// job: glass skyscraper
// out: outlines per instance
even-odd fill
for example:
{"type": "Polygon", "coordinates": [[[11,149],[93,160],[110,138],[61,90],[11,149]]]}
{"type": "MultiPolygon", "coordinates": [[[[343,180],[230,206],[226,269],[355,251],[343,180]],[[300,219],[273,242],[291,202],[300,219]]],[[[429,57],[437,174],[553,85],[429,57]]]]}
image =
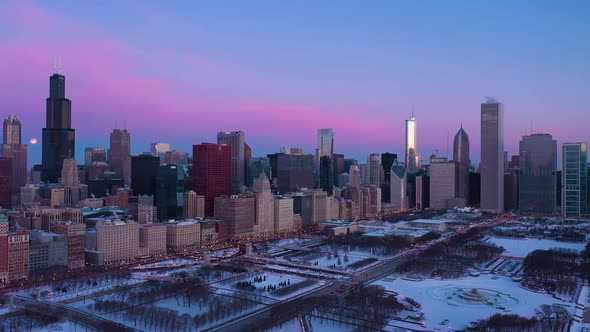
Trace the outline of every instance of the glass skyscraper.
{"type": "Polygon", "coordinates": [[[406,136],[405,139],[405,165],[407,172],[412,173],[418,172],[419,164],[419,156],[417,152],[416,125],[416,120],[413,113],[411,118],[406,120],[405,123],[406,136]]]}
{"type": "Polygon", "coordinates": [[[587,170],[587,143],[564,143],[562,147],[562,214],[565,216],[576,216],[583,215],[588,213],[587,198],[588,193],[587,170]]]}
{"type": "Polygon", "coordinates": [[[481,179],[481,208],[486,211],[502,212],[504,209],[504,107],[502,103],[490,98],[486,102],[481,104],[481,163],[480,167],[481,179]]]}
{"type": "Polygon", "coordinates": [[[556,179],[557,165],[557,143],[550,134],[531,134],[533,135],[524,136],[520,142],[519,153],[519,199],[520,211],[526,213],[554,213],[556,210],[556,197],[557,183],[556,179]]]}

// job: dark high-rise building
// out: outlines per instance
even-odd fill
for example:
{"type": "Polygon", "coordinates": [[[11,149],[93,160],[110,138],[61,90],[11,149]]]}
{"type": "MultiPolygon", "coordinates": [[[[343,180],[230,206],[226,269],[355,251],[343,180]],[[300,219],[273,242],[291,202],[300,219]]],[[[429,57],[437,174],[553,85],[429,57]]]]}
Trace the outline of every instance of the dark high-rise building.
{"type": "Polygon", "coordinates": [[[143,154],[136,156],[131,157],[131,186],[134,196],[145,195],[155,195],[156,191],[156,178],[160,164],[160,158],[156,156],[152,156],[151,154],[143,154]]]}
{"type": "Polygon", "coordinates": [[[328,196],[331,196],[333,192],[333,176],[332,171],[333,173],[332,161],[329,156],[322,156],[320,159],[320,188],[327,192],[328,196]]]}
{"type": "Polygon", "coordinates": [[[0,157],[0,208],[12,208],[12,181],[11,183],[12,175],[12,162],[11,158],[5,157],[0,157]]]}
{"type": "Polygon", "coordinates": [[[163,165],[159,167],[156,180],[156,202],[158,219],[163,220],[168,220],[172,219],[177,220],[183,218],[184,172],[182,168],[175,165],[163,165]]]}
{"type": "Polygon", "coordinates": [[[470,171],[469,176],[469,193],[470,191],[469,200],[469,204],[467,205],[474,206],[479,206],[480,204],[481,180],[480,173],[471,173],[470,171]]]}
{"type": "Polygon", "coordinates": [[[71,126],[71,101],[65,97],[65,76],[55,73],[50,78],[50,93],[46,103],[46,126],[42,131],[42,181],[49,183],[57,183],[61,173],[64,159],[75,159],[75,131],[71,126]]]}
{"type": "Polygon", "coordinates": [[[524,213],[556,213],[557,169],[557,143],[550,134],[533,134],[528,136],[523,136],[519,146],[520,164],[518,167],[519,177],[519,201],[520,211],[524,213]]]}
{"type": "Polygon", "coordinates": [[[461,126],[454,139],[453,148],[453,160],[456,164],[455,171],[455,197],[465,199],[465,201],[468,205],[469,199],[469,177],[470,157],[469,138],[467,134],[461,126]]]}
{"type": "MultiPolygon", "coordinates": [[[[252,150],[250,146],[246,143],[244,145],[244,186],[246,186],[250,187],[252,185],[248,185],[248,181],[249,177],[253,177],[256,175],[250,174],[249,173],[249,169],[250,161],[252,158],[252,150]]],[[[260,173],[257,174],[260,175],[260,173]]]]}
{"type": "Polygon", "coordinates": [[[231,147],[232,157],[231,161],[232,163],[232,191],[236,194],[240,192],[245,183],[245,171],[246,167],[245,158],[246,149],[245,138],[245,133],[242,131],[235,131],[231,132],[217,132],[217,143],[227,145],[231,147]]]}
{"type": "Polygon", "coordinates": [[[221,145],[210,143],[201,143],[203,144],[193,146],[193,190],[199,195],[205,196],[205,216],[214,216],[214,206],[215,198],[224,195],[231,195],[232,191],[232,148],[228,145],[221,145]]]}
{"type": "Polygon", "coordinates": [[[20,193],[20,188],[26,184],[27,178],[27,145],[21,144],[21,122],[15,115],[10,115],[3,121],[3,143],[0,147],[0,155],[6,157],[11,158],[12,164],[12,194],[14,195],[20,193]]]}
{"type": "Polygon", "coordinates": [[[383,183],[381,184],[382,196],[382,202],[389,202],[390,198],[390,190],[391,172],[391,168],[397,159],[397,154],[387,153],[381,153],[381,164],[383,171],[383,183]]]}
{"type": "Polygon", "coordinates": [[[354,165],[358,164],[356,159],[349,158],[344,160],[344,169],[347,173],[349,170],[351,165],[354,165]]]}
{"type": "Polygon", "coordinates": [[[588,158],[587,143],[582,142],[576,143],[563,143],[562,148],[562,198],[562,214],[565,216],[577,216],[584,215],[588,213],[587,199],[588,195],[588,173],[587,164],[588,158]]]}
{"type": "Polygon", "coordinates": [[[338,182],[338,178],[340,174],[347,172],[347,169],[345,169],[345,162],[344,155],[342,154],[333,154],[333,183],[337,183],[338,182]]]}
{"type": "Polygon", "coordinates": [[[270,160],[272,177],[277,180],[277,190],[280,194],[297,191],[303,188],[314,188],[314,155],[297,155],[278,153],[268,156],[270,160]]]}
{"type": "Polygon", "coordinates": [[[504,174],[504,210],[517,210],[519,207],[519,177],[517,169],[508,169],[504,174]]]}
{"type": "Polygon", "coordinates": [[[97,178],[87,180],[86,184],[88,187],[88,195],[98,198],[115,195],[119,189],[124,188],[124,181],[120,174],[113,172],[105,172],[95,177],[97,178]]]}
{"type": "Polygon", "coordinates": [[[110,146],[108,160],[109,163],[113,172],[120,174],[126,184],[130,184],[131,180],[131,158],[130,160],[131,153],[130,146],[131,140],[129,131],[125,129],[114,129],[110,135],[110,146]]]}
{"type": "Polygon", "coordinates": [[[481,163],[480,167],[481,181],[481,208],[486,211],[501,212],[504,210],[504,171],[505,165],[504,142],[504,108],[502,103],[491,99],[486,102],[481,104],[481,163]]]}
{"type": "Polygon", "coordinates": [[[250,159],[248,164],[247,181],[247,186],[252,187],[255,179],[259,176],[262,171],[264,171],[267,177],[271,180],[271,171],[270,162],[269,158],[265,157],[256,157],[250,159]],[[258,174],[258,176],[255,175],[258,174]]]}

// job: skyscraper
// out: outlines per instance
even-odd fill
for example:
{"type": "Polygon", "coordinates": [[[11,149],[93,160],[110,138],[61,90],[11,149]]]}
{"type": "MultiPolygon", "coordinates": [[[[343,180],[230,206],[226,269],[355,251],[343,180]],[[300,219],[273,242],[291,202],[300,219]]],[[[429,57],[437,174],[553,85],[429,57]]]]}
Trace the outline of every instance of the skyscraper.
{"type": "Polygon", "coordinates": [[[413,113],[410,119],[405,120],[405,128],[406,132],[405,141],[405,166],[408,173],[414,173],[418,171],[419,165],[419,156],[417,152],[417,140],[416,138],[417,134],[416,129],[416,120],[413,113]]]}
{"type": "Polygon", "coordinates": [[[407,209],[407,172],[405,167],[399,163],[400,162],[395,161],[391,169],[390,192],[390,201],[392,208],[397,209],[407,209]]]}
{"type": "Polygon", "coordinates": [[[231,168],[232,174],[231,178],[232,184],[232,192],[235,194],[239,193],[245,184],[245,145],[245,135],[243,131],[235,131],[231,132],[217,132],[217,144],[224,144],[231,147],[231,168]]]}
{"type": "Polygon", "coordinates": [[[259,177],[254,180],[253,190],[256,196],[256,214],[254,230],[256,235],[265,236],[274,234],[274,210],[273,195],[271,191],[269,179],[264,172],[260,172],[259,177]]]}
{"type": "Polygon", "coordinates": [[[125,129],[114,129],[110,135],[110,146],[108,160],[111,167],[112,171],[118,174],[123,178],[126,185],[129,185],[131,181],[131,152],[130,147],[131,139],[129,131],[125,129]]]}
{"type": "Polygon", "coordinates": [[[332,128],[325,128],[317,130],[317,136],[318,162],[321,157],[326,156],[333,158],[334,140],[332,128]]]}
{"type": "Polygon", "coordinates": [[[528,136],[524,136],[520,142],[519,147],[519,199],[520,211],[526,213],[554,213],[556,210],[556,201],[557,181],[556,177],[557,167],[557,143],[550,134],[533,134],[528,136]]]}
{"type": "Polygon", "coordinates": [[[331,158],[327,156],[322,156],[320,159],[320,180],[319,184],[321,189],[327,192],[330,197],[333,191],[333,167],[331,158]]]}
{"type": "Polygon", "coordinates": [[[161,165],[158,169],[156,179],[156,202],[158,219],[163,220],[177,220],[183,218],[183,209],[184,173],[183,169],[175,165],[161,165]]]}
{"type": "Polygon", "coordinates": [[[367,160],[367,171],[368,175],[367,184],[372,185],[379,187],[380,185],[381,163],[380,165],[380,153],[371,153],[367,160]]]}
{"type": "Polygon", "coordinates": [[[490,98],[486,102],[481,104],[481,164],[480,168],[481,178],[481,208],[486,211],[500,212],[504,210],[504,107],[502,103],[490,98]]]}
{"type": "Polygon", "coordinates": [[[158,169],[160,165],[160,158],[149,154],[143,154],[136,156],[131,157],[131,167],[132,171],[131,186],[134,196],[145,195],[155,195],[156,191],[156,178],[158,173],[158,169]]]}
{"type": "Polygon", "coordinates": [[[333,161],[332,159],[333,167],[333,183],[337,184],[339,175],[347,171],[347,169],[345,169],[345,162],[344,155],[342,154],[333,154],[333,161]]]}
{"type": "Polygon", "coordinates": [[[11,158],[5,157],[0,157],[0,208],[12,208],[12,162],[11,158]]]}
{"type": "Polygon", "coordinates": [[[456,164],[455,173],[455,198],[464,198],[467,205],[469,201],[469,177],[470,157],[469,138],[467,134],[464,130],[461,124],[461,127],[455,136],[453,146],[453,160],[456,164]]]}
{"type": "Polygon", "coordinates": [[[54,183],[58,181],[62,168],[64,159],[69,158],[75,158],[75,130],[71,128],[71,101],[65,97],[65,76],[55,73],[50,78],[50,92],[49,97],[46,102],[46,126],[42,131],[42,181],[54,183]]]}
{"type": "Polygon", "coordinates": [[[360,169],[358,165],[356,164],[352,164],[349,169],[349,186],[353,188],[360,189],[361,185],[361,178],[360,169]]]}
{"type": "Polygon", "coordinates": [[[61,175],[61,183],[67,188],[74,188],[79,186],[78,166],[75,159],[64,159],[63,164],[61,175]]]}
{"type": "Polygon", "coordinates": [[[193,190],[199,195],[205,196],[205,216],[213,216],[214,210],[215,198],[224,195],[231,195],[232,189],[232,148],[227,145],[221,145],[210,143],[204,143],[193,146],[193,190]]]}
{"type": "Polygon", "coordinates": [[[20,193],[20,188],[26,184],[27,176],[27,145],[21,144],[21,122],[15,115],[10,115],[3,121],[3,143],[0,147],[0,155],[11,158],[12,166],[12,195],[20,193]]]}
{"type": "Polygon", "coordinates": [[[277,153],[277,154],[268,155],[270,161],[272,177],[277,180],[277,191],[281,194],[300,190],[302,188],[313,188],[314,184],[314,158],[311,154],[305,155],[298,155],[277,153]]]}
{"type": "Polygon", "coordinates": [[[457,182],[455,178],[457,173],[456,170],[458,164],[454,162],[449,162],[447,158],[432,158],[430,162],[430,207],[433,209],[445,209],[453,206],[456,190],[455,186],[457,182]]]}
{"type": "Polygon", "coordinates": [[[577,216],[587,214],[587,207],[588,184],[587,179],[588,175],[587,164],[587,143],[564,143],[562,146],[562,212],[563,216],[577,216]]]}
{"type": "Polygon", "coordinates": [[[393,164],[397,159],[397,154],[387,153],[381,153],[381,165],[383,172],[383,182],[381,186],[382,194],[382,200],[389,202],[390,196],[390,188],[391,168],[393,164]]]}

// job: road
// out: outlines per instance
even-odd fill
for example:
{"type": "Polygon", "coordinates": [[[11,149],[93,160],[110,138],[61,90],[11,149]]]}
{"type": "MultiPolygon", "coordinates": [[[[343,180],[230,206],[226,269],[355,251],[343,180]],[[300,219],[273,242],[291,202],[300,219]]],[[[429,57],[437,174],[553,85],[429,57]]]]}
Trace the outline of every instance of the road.
{"type": "Polygon", "coordinates": [[[460,236],[473,229],[494,227],[505,222],[505,220],[497,219],[463,228],[450,237],[433,241],[427,245],[425,245],[404,251],[394,257],[385,260],[362,271],[353,273],[348,277],[340,279],[315,290],[257,310],[243,316],[235,318],[203,331],[226,331],[230,332],[251,331],[256,331],[261,329],[261,322],[271,322],[281,319],[276,317],[277,313],[285,313],[285,317],[291,315],[294,319],[299,313],[311,311],[315,305],[314,298],[330,295],[335,295],[341,300],[345,297],[346,293],[355,287],[362,285],[367,285],[373,282],[393,273],[398,266],[414,256],[419,255],[421,252],[434,245],[447,243],[451,241],[453,237],[460,236]]]}

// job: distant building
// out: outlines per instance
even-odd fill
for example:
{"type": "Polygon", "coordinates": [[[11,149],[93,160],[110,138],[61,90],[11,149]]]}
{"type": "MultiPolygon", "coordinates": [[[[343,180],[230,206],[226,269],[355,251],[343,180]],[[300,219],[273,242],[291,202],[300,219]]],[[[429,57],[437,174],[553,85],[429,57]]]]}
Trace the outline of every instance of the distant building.
{"type": "Polygon", "coordinates": [[[154,256],[163,255],[167,253],[167,228],[165,224],[157,223],[153,223],[151,224],[141,225],[139,228],[139,250],[145,255],[154,256]]]}
{"type": "Polygon", "coordinates": [[[239,195],[223,196],[215,198],[215,218],[224,221],[228,226],[228,234],[229,238],[241,237],[254,235],[254,225],[256,218],[256,196],[252,193],[243,193],[239,195]]]}
{"type": "Polygon", "coordinates": [[[293,199],[289,197],[281,196],[275,196],[273,201],[274,209],[274,229],[278,232],[282,232],[289,231],[293,229],[293,199]]]}
{"type": "Polygon", "coordinates": [[[418,175],[420,176],[416,176],[416,209],[422,210],[430,207],[430,176],[422,175],[418,175]]]}
{"type": "Polygon", "coordinates": [[[205,197],[202,195],[197,195],[195,191],[191,190],[185,192],[183,196],[183,217],[186,219],[190,219],[198,217],[205,217],[205,197]]]}
{"type": "Polygon", "coordinates": [[[103,253],[105,264],[115,264],[128,261],[139,256],[139,224],[132,221],[110,220],[96,222],[95,230],[87,231],[86,236],[87,251],[97,251],[103,253]]]}
{"type": "Polygon", "coordinates": [[[350,166],[349,173],[349,186],[355,188],[360,189],[361,185],[361,180],[360,169],[358,165],[354,164],[350,166]]]}
{"type": "Polygon", "coordinates": [[[518,171],[519,193],[519,205],[521,213],[555,213],[557,204],[556,201],[557,181],[556,177],[557,167],[557,143],[550,134],[533,134],[528,136],[524,136],[520,142],[520,154],[518,171]]]}
{"type": "Polygon", "coordinates": [[[12,162],[11,158],[5,157],[0,157],[0,207],[5,208],[12,208],[12,162]]]}
{"type": "Polygon", "coordinates": [[[168,251],[175,252],[192,251],[197,249],[200,247],[201,235],[201,227],[199,220],[193,219],[170,222],[166,223],[166,242],[168,251]]]}
{"type": "Polygon", "coordinates": [[[29,235],[27,230],[19,230],[16,232],[9,232],[8,220],[5,215],[0,215],[0,283],[5,283],[26,278],[28,276],[30,259],[29,252],[29,235]]]}
{"type": "Polygon", "coordinates": [[[160,163],[160,158],[158,157],[146,154],[143,154],[136,156],[131,157],[131,185],[134,195],[155,195],[156,191],[156,179],[160,163]]]}
{"type": "Polygon", "coordinates": [[[15,115],[9,115],[3,122],[3,143],[0,147],[0,156],[6,157],[11,159],[12,166],[11,167],[12,172],[11,177],[12,186],[11,190],[13,195],[17,195],[19,192],[21,187],[27,183],[27,145],[21,143],[21,122],[15,115]]]}
{"type": "Polygon", "coordinates": [[[470,156],[469,138],[462,126],[455,136],[453,146],[453,160],[456,165],[455,172],[455,197],[464,199],[467,205],[469,201],[469,178],[470,156]]]}
{"type": "Polygon", "coordinates": [[[327,156],[322,156],[320,159],[319,177],[320,175],[319,184],[320,188],[328,193],[328,195],[332,195],[333,189],[333,164],[331,158],[327,156]]]}
{"type": "Polygon", "coordinates": [[[131,185],[131,152],[130,148],[131,144],[131,137],[129,131],[126,129],[114,129],[110,135],[110,146],[108,158],[108,161],[113,172],[119,174],[123,179],[125,185],[131,185]]]}
{"type": "Polygon", "coordinates": [[[588,194],[588,158],[587,143],[564,143],[562,146],[562,205],[562,214],[565,216],[578,216],[588,214],[587,198],[588,194]]]}
{"type": "Polygon", "coordinates": [[[430,166],[430,207],[433,209],[446,209],[450,207],[449,202],[455,198],[456,172],[457,163],[453,162],[449,162],[447,158],[432,158],[430,166]]]}
{"type": "Polygon", "coordinates": [[[256,214],[254,232],[256,235],[263,236],[272,235],[274,232],[274,216],[273,195],[270,188],[270,182],[265,173],[261,172],[259,176],[255,181],[253,186],[253,190],[256,196],[256,214]]]}
{"type": "Polygon", "coordinates": [[[481,208],[486,211],[501,212],[504,210],[504,113],[504,108],[503,104],[491,99],[481,105],[481,171],[481,208]]]}
{"type": "Polygon", "coordinates": [[[379,187],[381,183],[380,178],[381,166],[380,157],[380,153],[373,153],[368,156],[367,163],[368,179],[367,184],[379,187]]]}
{"type": "Polygon", "coordinates": [[[232,160],[231,147],[226,145],[220,145],[209,143],[202,144],[193,146],[193,190],[199,195],[205,196],[205,216],[212,216],[214,213],[215,198],[224,195],[230,195],[232,191],[232,160]]]}
{"type": "Polygon", "coordinates": [[[257,157],[251,158],[248,162],[248,167],[246,184],[248,187],[252,187],[255,179],[259,176],[260,172],[265,172],[266,175],[270,180],[271,176],[271,171],[270,162],[269,158],[265,157],[257,157]]]}
{"type": "Polygon", "coordinates": [[[413,111],[410,119],[405,120],[405,129],[406,133],[405,140],[405,167],[408,173],[416,173],[420,166],[420,157],[417,151],[417,138],[416,119],[414,116],[413,111]]]}
{"type": "Polygon", "coordinates": [[[314,157],[311,155],[295,155],[279,154],[281,153],[268,156],[270,160],[272,177],[277,180],[277,189],[278,193],[284,193],[297,191],[303,188],[314,188],[314,157]]]}
{"type": "Polygon", "coordinates": [[[181,167],[169,164],[159,166],[158,172],[156,178],[156,196],[155,194],[158,219],[163,220],[177,220],[183,218],[183,204],[184,182],[184,172],[181,167]]]}
{"type": "Polygon", "coordinates": [[[29,270],[32,271],[57,266],[68,266],[68,256],[67,239],[65,235],[53,233],[45,231],[36,231],[34,230],[29,232],[30,248],[29,252],[30,256],[29,270]]]}
{"type": "Polygon", "coordinates": [[[391,172],[391,168],[393,164],[397,159],[397,154],[387,153],[381,153],[381,167],[383,171],[383,182],[381,183],[382,195],[382,202],[389,202],[390,198],[390,186],[391,172]]]}
{"type": "Polygon", "coordinates": [[[342,154],[333,154],[333,183],[336,184],[338,183],[338,178],[342,173],[347,172],[348,169],[345,169],[345,162],[344,155],[342,154]]]}
{"type": "Polygon", "coordinates": [[[504,173],[504,210],[519,210],[519,175],[517,169],[507,169],[504,173]]]}
{"type": "Polygon", "coordinates": [[[232,193],[235,194],[239,193],[245,184],[245,144],[245,133],[242,131],[235,131],[231,132],[217,132],[217,144],[227,145],[227,146],[231,147],[231,173],[232,193]]]}
{"type": "Polygon", "coordinates": [[[150,152],[152,156],[158,157],[163,160],[165,153],[170,151],[171,150],[170,145],[169,143],[157,142],[150,144],[150,152]]]}
{"type": "Polygon", "coordinates": [[[406,168],[400,164],[396,161],[393,165],[391,169],[390,192],[390,203],[393,209],[407,209],[407,175],[406,168]]]}

